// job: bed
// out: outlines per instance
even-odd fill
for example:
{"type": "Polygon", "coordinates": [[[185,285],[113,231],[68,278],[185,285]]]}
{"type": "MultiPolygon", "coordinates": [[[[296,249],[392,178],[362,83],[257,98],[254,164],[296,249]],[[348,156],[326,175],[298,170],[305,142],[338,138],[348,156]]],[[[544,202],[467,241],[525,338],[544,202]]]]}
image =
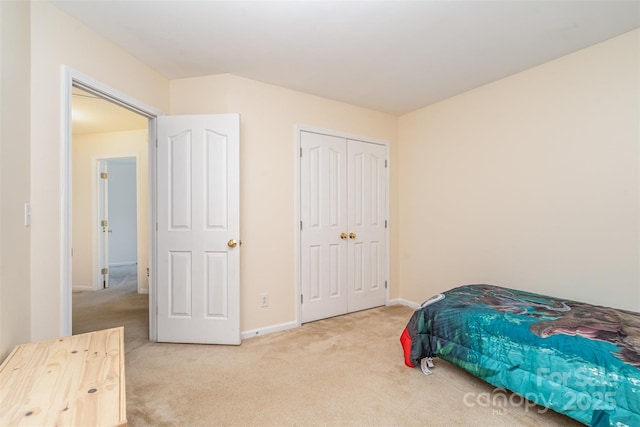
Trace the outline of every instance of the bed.
{"type": "Polygon", "coordinates": [[[510,390],[529,401],[567,415],[587,425],[599,426],[640,426],[640,314],[632,312],[594,305],[490,285],[468,285],[455,288],[426,300],[414,313],[400,337],[404,352],[405,364],[411,367],[422,365],[426,374],[431,372],[424,364],[435,357],[451,362],[500,389],[510,390]]]}

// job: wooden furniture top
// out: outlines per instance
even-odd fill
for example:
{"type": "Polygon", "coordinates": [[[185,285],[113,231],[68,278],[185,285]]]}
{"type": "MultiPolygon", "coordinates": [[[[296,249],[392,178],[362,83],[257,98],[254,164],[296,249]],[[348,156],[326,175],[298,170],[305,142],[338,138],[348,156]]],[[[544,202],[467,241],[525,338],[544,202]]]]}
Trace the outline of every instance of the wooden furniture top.
{"type": "Polygon", "coordinates": [[[124,364],[124,329],[120,327],[94,332],[17,346],[0,367],[0,426],[126,426],[126,410],[124,364]]]}

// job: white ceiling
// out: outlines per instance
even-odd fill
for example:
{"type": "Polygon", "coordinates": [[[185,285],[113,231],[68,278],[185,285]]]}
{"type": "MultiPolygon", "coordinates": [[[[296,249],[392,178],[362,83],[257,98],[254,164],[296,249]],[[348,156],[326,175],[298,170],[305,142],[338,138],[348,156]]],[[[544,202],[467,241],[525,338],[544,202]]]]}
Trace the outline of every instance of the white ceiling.
{"type": "Polygon", "coordinates": [[[640,0],[587,0],[433,1],[259,1],[167,0],[163,1],[123,0],[103,1],[53,0],[53,4],[142,61],[169,79],[228,73],[372,109],[399,115],[513,74],[640,27],[640,0]]]}

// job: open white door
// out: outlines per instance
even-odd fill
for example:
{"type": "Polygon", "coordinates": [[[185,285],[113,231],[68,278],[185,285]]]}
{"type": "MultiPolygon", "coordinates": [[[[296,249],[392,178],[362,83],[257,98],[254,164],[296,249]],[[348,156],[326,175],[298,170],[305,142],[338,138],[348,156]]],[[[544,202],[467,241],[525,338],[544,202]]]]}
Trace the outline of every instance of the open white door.
{"type": "Polygon", "coordinates": [[[99,184],[99,224],[100,248],[99,259],[100,263],[98,273],[100,288],[105,289],[109,287],[109,242],[108,205],[108,166],[106,160],[99,161],[99,176],[98,180],[99,184]]]}
{"type": "Polygon", "coordinates": [[[157,303],[157,339],[162,342],[221,344],[240,344],[239,271],[239,115],[235,114],[218,115],[178,116],[157,117],[157,303]]]}

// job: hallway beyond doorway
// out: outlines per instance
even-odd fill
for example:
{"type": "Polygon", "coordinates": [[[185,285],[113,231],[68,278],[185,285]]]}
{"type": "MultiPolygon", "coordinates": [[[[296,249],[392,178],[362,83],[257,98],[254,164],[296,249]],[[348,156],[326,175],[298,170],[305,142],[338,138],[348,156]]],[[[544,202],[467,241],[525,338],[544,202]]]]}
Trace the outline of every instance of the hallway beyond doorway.
{"type": "Polygon", "coordinates": [[[148,294],[137,294],[137,264],[121,266],[111,266],[111,288],[94,291],[73,292],[72,298],[73,316],[72,333],[77,334],[115,327],[122,326],[130,333],[134,330],[138,333],[148,336],[148,294]]]}

